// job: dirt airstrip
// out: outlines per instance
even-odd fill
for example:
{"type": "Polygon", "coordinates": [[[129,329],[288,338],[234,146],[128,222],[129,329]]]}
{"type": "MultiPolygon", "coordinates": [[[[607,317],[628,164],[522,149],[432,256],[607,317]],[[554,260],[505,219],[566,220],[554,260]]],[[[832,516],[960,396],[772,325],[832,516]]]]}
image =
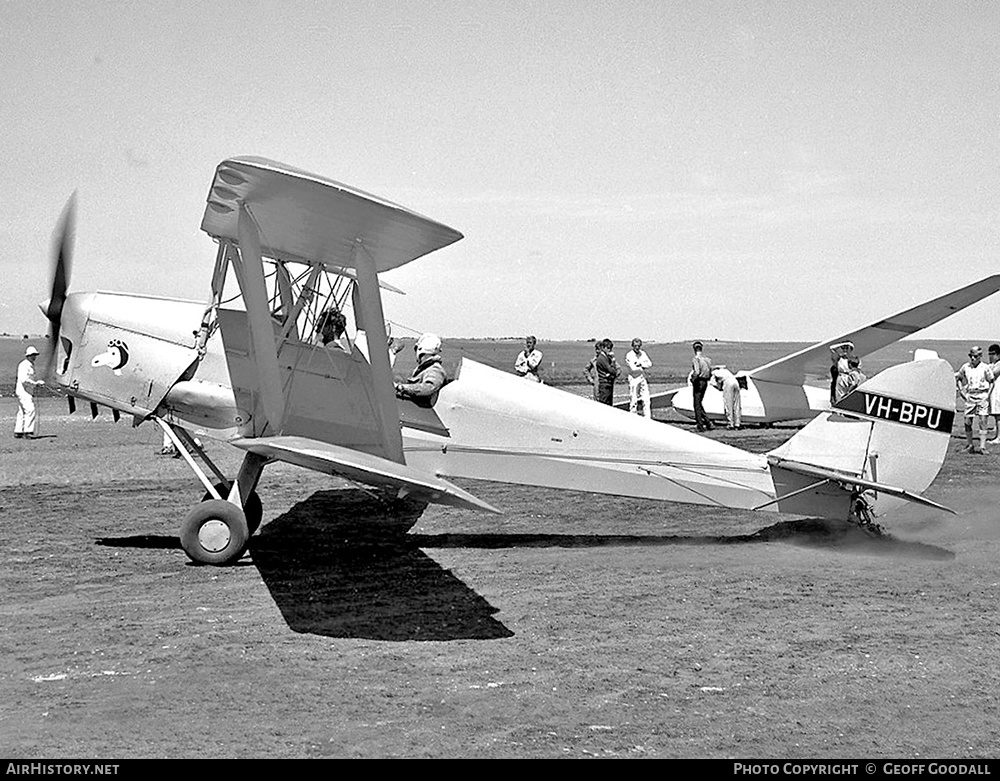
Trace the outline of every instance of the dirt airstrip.
{"type": "MultiPolygon", "coordinates": [[[[232,757],[871,757],[996,757],[1000,743],[1000,637],[997,620],[1000,577],[999,456],[950,455],[928,496],[960,511],[955,517],[916,507],[884,520],[889,536],[881,539],[813,520],[482,484],[466,486],[507,512],[496,517],[433,507],[407,518],[387,517],[378,502],[355,488],[289,466],[268,467],[261,489],[265,522],[240,565],[224,569],[192,566],[177,545],[177,523],[202,493],[184,463],[154,456],[160,439],[154,428],[66,414],[59,400],[42,400],[42,439],[30,442],[11,439],[14,402],[4,397],[0,407],[0,547],[0,756],[22,758],[232,757]]],[[[715,435],[754,450],[768,450],[794,432],[781,429],[715,435]]],[[[231,470],[238,455],[214,444],[209,451],[231,470]]]]}

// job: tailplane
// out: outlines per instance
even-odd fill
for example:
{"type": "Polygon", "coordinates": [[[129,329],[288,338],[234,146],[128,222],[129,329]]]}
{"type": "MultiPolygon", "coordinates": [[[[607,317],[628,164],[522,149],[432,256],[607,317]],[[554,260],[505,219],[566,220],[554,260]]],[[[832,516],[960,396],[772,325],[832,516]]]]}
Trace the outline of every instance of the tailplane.
{"type": "Polygon", "coordinates": [[[767,455],[776,490],[778,509],[785,512],[865,520],[862,516],[880,516],[909,501],[947,509],[920,496],[938,474],[947,451],[955,415],[955,391],[953,370],[944,359],[929,359],[893,366],[872,378],[835,404],[832,410],[819,415],[790,440],[767,455]]]}

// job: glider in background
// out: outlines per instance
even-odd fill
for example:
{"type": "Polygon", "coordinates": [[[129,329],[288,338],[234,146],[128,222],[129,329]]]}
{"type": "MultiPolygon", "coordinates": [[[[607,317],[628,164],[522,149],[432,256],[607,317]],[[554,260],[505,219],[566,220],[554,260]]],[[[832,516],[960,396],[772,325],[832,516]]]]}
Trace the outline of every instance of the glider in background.
{"type": "Polygon", "coordinates": [[[155,420],[179,449],[206,492],[180,523],[181,546],[194,562],[228,564],[242,556],[263,515],[256,488],[268,463],[282,461],[378,488],[389,503],[404,499],[496,512],[494,508],[450,480],[469,478],[724,507],[804,514],[874,526],[873,519],[908,501],[946,509],[920,496],[940,470],[949,441],[955,398],[952,369],[941,359],[895,366],[874,377],[771,453],[754,454],[464,360],[431,407],[395,398],[388,350],[374,347],[386,343],[379,275],[463,238],[459,232],[379,197],[282,164],[253,156],[223,160],[212,179],[201,228],[218,243],[207,304],[119,293],[68,293],[73,206],[63,219],[50,300],[41,305],[50,322],[49,376],[68,396],[131,417],[134,425],[155,420]],[[212,436],[243,452],[237,475],[223,475],[194,436],[212,436]],[[324,345],[320,326],[333,307],[349,317],[347,339],[324,345]]]}
{"type": "MultiPolygon", "coordinates": [[[[831,360],[830,348],[840,342],[848,341],[854,343],[854,353],[860,358],[930,326],[1000,290],[1000,275],[994,275],[870,325],[809,347],[754,369],[735,373],[741,388],[741,408],[743,424],[771,424],[784,421],[807,419],[831,408],[829,382],[824,386],[809,384],[807,380],[829,375],[831,360]]],[[[650,409],[672,407],[686,417],[694,419],[693,395],[691,385],[651,395],[650,409]]],[[[703,405],[707,415],[713,421],[726,421],[722,393],[710,385],[704,398],[703,405]]],[[[628,401],[616,404],[618,408],[628,409],[628,401]]]]}

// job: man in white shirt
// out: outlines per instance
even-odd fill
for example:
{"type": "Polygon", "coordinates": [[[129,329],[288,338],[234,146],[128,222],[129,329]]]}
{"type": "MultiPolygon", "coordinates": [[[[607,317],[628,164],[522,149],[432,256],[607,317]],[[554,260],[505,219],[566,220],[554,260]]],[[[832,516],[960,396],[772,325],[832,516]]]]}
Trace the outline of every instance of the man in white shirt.
{"type": "Polygon", "coordinates": [[[647,418],[651,418],[649,386],[644,371],[652,366],[651,361],[646,353],[642,349],[642,339],[634,338],[631,343],[631,350],[626,354],[625,358],[627,369],[630,394],[630,412],[634,414],[641,414],[647,418]]]}
{"type": "Polygon", "coordinates": [[[43,380],[35,380],[34,364],[39,353],[35,346],[29,346],[25,352],[25,358],[18,364],[15,391],[18,402],[18,409],[15,420],[14,437],[31,439],[36,436],[37,417],[33,396],[37,386],[45,384],[43,380]]]}
{"type": "Polygon", "coordinates": [[[515,372],[519,375],[535,382],[542,382],[539,373],[539,369],[542,358],[542,352],[536,349],[537,341],[534,335],[528,335],[525,341],[525,348],[518,356],[514,365],[515,372]]]}
{"type": "Polygon", "coordinates": [[[723,394],[724,406],[727,419],[727,428],[731,430],[739,430],[742,424],[741,415],[741,406],[740,387],[736,376],[724,365],[715,365],[712,370],[711,384],[723,394]]]}
{"type": "Polygon", "coordinates": [[[982,362],[982,348],[975,346],[970,349],[969,356],[970,360],[962,366],[956,374],[956,384],[962,397],[965,401],[964,424],[967,442],[965,451],[972,453],[985,453],[989,410],[989,391],[994,378],[989,365],[982,362]],[[979,451],[976,450],[973,441],[973,418],[978,418],[979,434],[979,451]]]}
{"type": "Polygon", "coordinates": [[[842,374],[846,375],[850,372],[849,359],[853,355],[854,345],[849,340],[831,345],[829,349],[831,354],[830,383],[830,400],[831,406],[839,400],[837,394],[837,384],[839,376],[842,374]]]}

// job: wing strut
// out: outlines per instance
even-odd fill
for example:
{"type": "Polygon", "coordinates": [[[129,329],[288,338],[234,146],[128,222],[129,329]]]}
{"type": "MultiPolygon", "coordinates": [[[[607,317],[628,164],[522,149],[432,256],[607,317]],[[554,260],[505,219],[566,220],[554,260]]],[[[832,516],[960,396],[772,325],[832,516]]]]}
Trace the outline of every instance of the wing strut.
{"type": "MultiPolygon", "coordinates": [[[[276,261],[275,265],[276,269],[276,286],[278,290],[280,298],[280,311],[287,319],[292,311],[294,301],[294,297],[289,273],[284,263],[280,261],[276,261]]],[[[293,328],[297,324],[294,318],[291,322],[293,328]]]]}
{"type": "Polygon", "coordinates": [[[238,222],[238,233],[242,272],[239,276],[250,328],[250,334],[259,381],[262,405],[273,433],[281,433],[285,403],[277,357],[277,351],[265,284],[259,234],[245,203],[241,204],[238,222]]]}
{"type": "Polygon", "coordinates": [[[352,254],[357,274],[357,294],[355,302],[360,308],[356,311],[361,314],[357,321],[364,324],[368,340],[374,399],[376,403],[380,429],[385,450],[385,457],[398,463],[405,463],[398,411],[393,388],[393,377],[386,347],[387,337],[375,261],[360,240],[356,240],[352,254]]]}

